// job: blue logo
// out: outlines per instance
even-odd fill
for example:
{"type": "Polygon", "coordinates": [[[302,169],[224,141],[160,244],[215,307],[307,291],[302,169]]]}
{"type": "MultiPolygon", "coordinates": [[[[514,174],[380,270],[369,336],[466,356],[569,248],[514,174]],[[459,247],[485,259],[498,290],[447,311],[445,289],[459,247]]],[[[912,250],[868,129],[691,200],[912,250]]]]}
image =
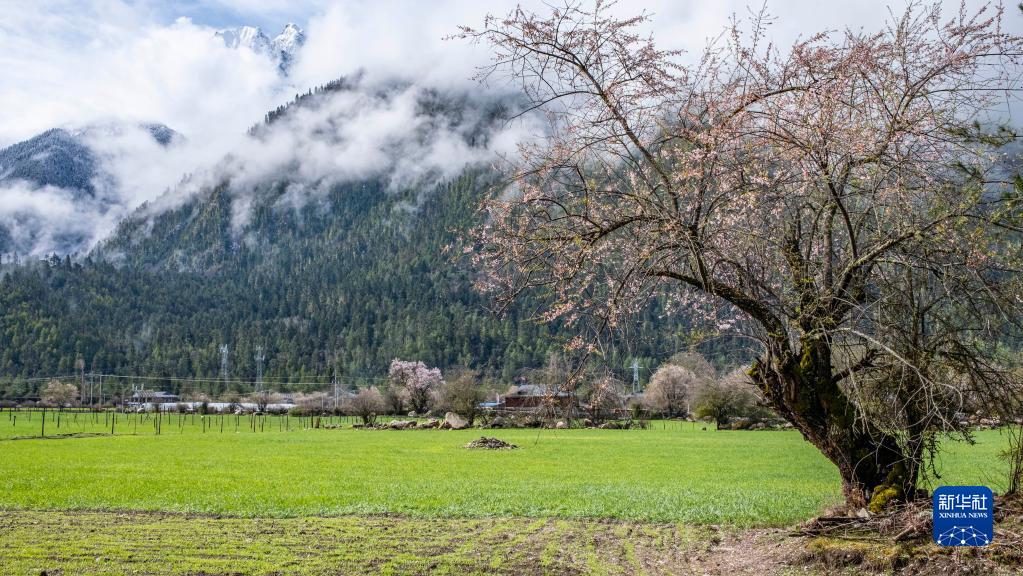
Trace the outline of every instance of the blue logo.
{"type": "Polygon", "coordinates": [[[986,546],[993,541],[993,512],[994,504],[992,491],[988,487],[978,486],[942,486],[933,493],[933,539],[939,546],[986,546]]]}

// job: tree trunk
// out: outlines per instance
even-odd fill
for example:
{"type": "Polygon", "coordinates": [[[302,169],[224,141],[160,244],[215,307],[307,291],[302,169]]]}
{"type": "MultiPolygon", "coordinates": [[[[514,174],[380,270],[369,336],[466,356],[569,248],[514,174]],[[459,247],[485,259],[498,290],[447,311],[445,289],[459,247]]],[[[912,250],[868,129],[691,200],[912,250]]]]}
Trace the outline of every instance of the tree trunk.
{"type": "Polygon", "coordinates": [[[800,353],[796,355],[780,347],[754,363],[751,375],[774,409],[784,417],[830,460],[837,466],[842,479],[845,502],[849,511],[867,508],[873,513],[883,512],[892,502],[909,500],[914,496],[918,472],[917,460],[906,452],[894,436],[884,433],[856,416],[856,408],[834,379],[830,351],[825,343],[803,340],[800,353]]]}

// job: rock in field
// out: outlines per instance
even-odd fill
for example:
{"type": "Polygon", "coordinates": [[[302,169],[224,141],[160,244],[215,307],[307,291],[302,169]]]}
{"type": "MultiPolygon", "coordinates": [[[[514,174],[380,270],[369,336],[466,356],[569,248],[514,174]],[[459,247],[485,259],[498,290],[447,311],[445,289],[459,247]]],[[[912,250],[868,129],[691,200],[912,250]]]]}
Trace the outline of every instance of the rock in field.
{"type": "Polygon", "coordinates": [[[469,426],[468,422],[461,416],[453,412],[447,412],[444,419],[445,423],[449,425],[450,429],[457,430],[465,429],[469,426]]]}

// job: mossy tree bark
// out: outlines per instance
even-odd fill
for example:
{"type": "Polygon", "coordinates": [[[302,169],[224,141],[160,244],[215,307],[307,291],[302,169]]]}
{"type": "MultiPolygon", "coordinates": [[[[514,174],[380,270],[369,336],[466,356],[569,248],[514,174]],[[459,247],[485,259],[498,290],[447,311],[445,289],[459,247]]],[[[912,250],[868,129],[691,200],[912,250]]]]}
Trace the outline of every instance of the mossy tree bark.
{"type": "Polygon", "coordinates": [[[842,389],[836,377],[830,349],[819,341],[804,338],[798,351],[793,352],[785,345],[775,347],[754,363],[751,375],[774,409],[789,421],[838,468],[842,481],[843,493],[848,510],[867,508],[873,513],[881,512],[894,502],[914,497],[919,469],[919,453],[910,455],[896,437],[879,429],[864,419],[858,418],[856,406],[842,389]]]}

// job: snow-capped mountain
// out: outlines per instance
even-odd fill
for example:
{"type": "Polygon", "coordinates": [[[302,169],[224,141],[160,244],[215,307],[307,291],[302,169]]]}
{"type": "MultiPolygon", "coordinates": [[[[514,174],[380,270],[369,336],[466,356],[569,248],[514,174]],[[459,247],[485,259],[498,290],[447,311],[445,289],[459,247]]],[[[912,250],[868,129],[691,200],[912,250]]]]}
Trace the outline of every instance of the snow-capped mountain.
{"type": "Polygon", "coordinates": [[[293,60],[305,42],[305,35],[303,29],[292,23],[288,23],[280,34],[271,41],[271,47],[278,60],[280,69],[286,74],[293,60]]]}
{"type": "Polygon", "coordinates": [[[282,32],[271,41],[271,48],[282,53],[294,54],[305,43],[305,35],[303,30],[293,23],[289,23],[284,28],[282,32]]]}
{"type": "Polygon", "coordinates": [[[265,55],[273,60],[278,66],[282,74],[286,74],[298,52],[305,43],[305,33],[297,24],[289,23],[284,28],[281,33],[272,39],[267,36],[259,27],[244,26],[219,30],[214,34],[223,40],[226,47],[234,49],[248,49],[258,54],[265,55]]]}
{"type": "Polygon", "coordinates": [[[216,32],[216,36],[222,38],[226,46],[233,49],[246,48],[258,53],[269,53],[270,45],[270,40],[262,31],[259,27],[245,26],[235,28],[223,29],[216,32]]]}

